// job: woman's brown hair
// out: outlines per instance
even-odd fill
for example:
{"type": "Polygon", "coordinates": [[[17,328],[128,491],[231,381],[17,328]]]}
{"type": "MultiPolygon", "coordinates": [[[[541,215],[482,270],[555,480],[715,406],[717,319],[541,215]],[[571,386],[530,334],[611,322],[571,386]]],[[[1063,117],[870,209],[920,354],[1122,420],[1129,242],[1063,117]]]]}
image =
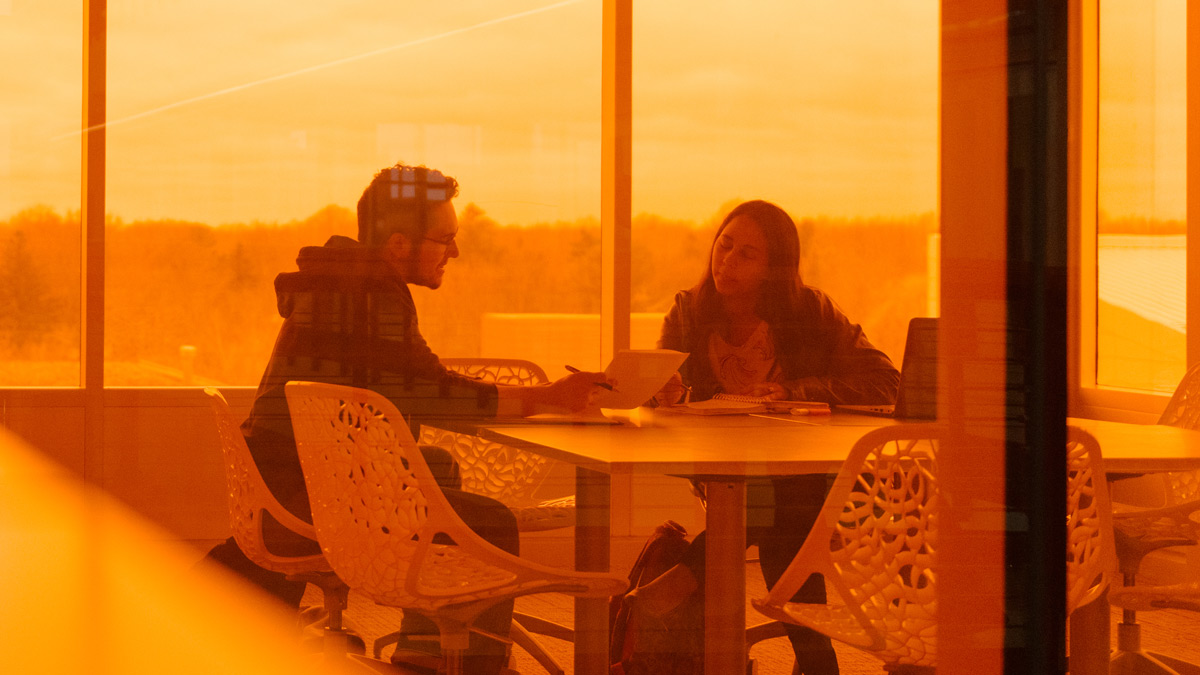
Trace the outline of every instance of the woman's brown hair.
{"type": "MultiPolygon", "coordinates": [[[[769,326],[774,337],[777,357],[785,361],[793,351],[782,347],[800,339],[802,328],[797,322],[799,297],[799,288],[803,285],[799,271],[800,257],[799,237],[795,223],[783,209],[772,203],[760,199],[741,203],[726,216],[718,227],[713,243],[714,248],[727,225],[738,217],[747,217],[759,227],[767,241],[768,269],[756,306],[756,312],[769,326]]],[[[698,327],[695,343],[688,346],[693,353],[707,354],[709,336],[727,321],[724,310],[714,283],[711,265],[712,247],[700,282],[691,290],[696,300],[696,323],[698,327]]],[[[787,362],[780,362],[786,372],[787,362]]]]}

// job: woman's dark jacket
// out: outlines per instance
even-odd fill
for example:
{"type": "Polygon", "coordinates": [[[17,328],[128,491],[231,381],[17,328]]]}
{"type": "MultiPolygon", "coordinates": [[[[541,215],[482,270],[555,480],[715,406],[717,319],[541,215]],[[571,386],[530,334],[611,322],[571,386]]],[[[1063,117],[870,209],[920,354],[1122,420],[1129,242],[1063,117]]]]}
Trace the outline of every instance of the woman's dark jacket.
{"type": "MultiPolygon", "coordinates": [[[[783,370],[782,384],[788,389],[788,400],[823,401],[833,404],[890,404],[895,402],[899,381],[899,373],[888,357],[869,342],[859,325],[851,322],[822,291],[802,285],[798,290],[799,298],[794,315],[787,318],[799,339],[783,345],[778,331],[771,331],[775,341],[777,365],[783,370]]],[[[713,327],[699,324],[696,294],[686,289],[676,295],[674,305],[665,317],[659,344],[661,348],[676,349],[691,354],[680,369],[684,383],[692,388],[692,400],[705,400],[720,392],[720,384],[711,367],[708,343],[713,327]]]]}

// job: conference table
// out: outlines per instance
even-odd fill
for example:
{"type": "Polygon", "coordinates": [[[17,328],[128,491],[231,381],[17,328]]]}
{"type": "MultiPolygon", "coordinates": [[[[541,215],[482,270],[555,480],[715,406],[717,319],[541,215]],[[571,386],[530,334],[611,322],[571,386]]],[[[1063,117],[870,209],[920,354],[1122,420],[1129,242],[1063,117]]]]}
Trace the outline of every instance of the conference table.
{"type": "MultiPolygon", "coordinates": [[[[688,477],[703,484],[706,492],[706,673],[740,675],[745,672],[745,517],[745,482],[748,477],[805,474],[836,474],[855,442],[871,429],[901,423],[887,418],[838,413],[828,416],[754,415],[688,415],[644,409],[620,425],[455,420],[433,425],[482,437],[576,466],[577,522],[575,536],[576,568],[582,571],[607,571],[609,565],[610,501],[611,475],[648,474],[688,477]]],[[[1097,437],[1109,472],[1142,472],[1200,468],[1200,433],[1170,427],[1070,419],[1097,437]]],[[[608,674],[608,602],[602,599],[577,599],[575,609],[575,674],[608,674]]],[[[1078,646],[1103,639],[1103,660],[1107,663],[1108,616],[1106,602],[1071,632],[1078,646]]],[[[1091,657],[1073,665],[1073,672],[1101,673],[1099,647],[1091,657]]]]}

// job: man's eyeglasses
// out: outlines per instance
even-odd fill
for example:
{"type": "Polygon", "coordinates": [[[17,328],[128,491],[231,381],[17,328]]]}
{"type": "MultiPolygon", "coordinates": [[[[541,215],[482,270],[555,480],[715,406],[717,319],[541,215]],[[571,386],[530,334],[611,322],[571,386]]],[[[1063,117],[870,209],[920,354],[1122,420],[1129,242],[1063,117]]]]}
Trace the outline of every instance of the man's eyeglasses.
{"type": "Polygon", "coordinates": [[[447,247],[449,247],[455,244],[457,233],[455,233],[443,238],[436,238],[425,236],[424,239],[447,247]]]}

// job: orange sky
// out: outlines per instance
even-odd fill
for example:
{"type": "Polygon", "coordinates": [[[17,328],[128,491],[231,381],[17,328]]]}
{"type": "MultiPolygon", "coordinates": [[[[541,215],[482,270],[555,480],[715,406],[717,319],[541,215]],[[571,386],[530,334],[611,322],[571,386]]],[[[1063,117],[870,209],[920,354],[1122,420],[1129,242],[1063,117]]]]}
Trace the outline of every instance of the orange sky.
{"type": "MultiPolygon", "coordinates": [[[[406,0],[292,1],[284,6],[269,0],[215,0],[199,3],[123,0],[109,9],[109,211],[126,219],[168,217],[213,223],[301,218],[330,203],[351,206],[375,170],[398,159],[441,167],[463,182],[462,204],[473,200],[501,222],[523,223],[597,215],[599,194],[599,67],[600,0],[419,3],[406,0]]],[[[634,134],[634,210],[701,221],[729,199],[759,197],[775,200],[797,215],[898,215],[936,209],[937,2],[705,2],[704,11],[679,0],[635,3],[634,134]]],[[[0,218],[34,203],[78,209],[80,46],[79,0],[16,1],[9,15],[0,14],[0,60],[30,65],[0,71],[0,218]]],[[[1136,184],[1136,178],[1108,174],[1119,184],[1136,184]]],[[[1178,209],[1160,196],[1160,212],[1178,209]]]]}

